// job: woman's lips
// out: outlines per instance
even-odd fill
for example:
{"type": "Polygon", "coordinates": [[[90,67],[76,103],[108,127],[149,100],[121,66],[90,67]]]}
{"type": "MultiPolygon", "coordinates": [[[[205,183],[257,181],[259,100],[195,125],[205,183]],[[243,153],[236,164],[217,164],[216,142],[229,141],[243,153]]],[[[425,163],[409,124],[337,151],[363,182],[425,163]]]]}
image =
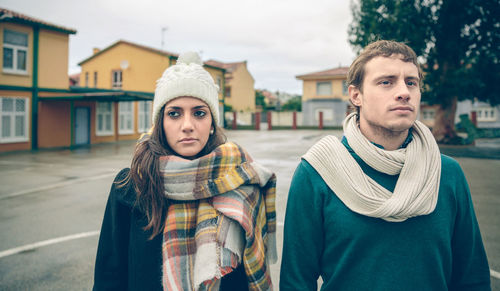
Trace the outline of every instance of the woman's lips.
{"type": "Polygon", "coordinates": [[[180,140],[179,139],[179,143],[185,144],[189,144],[193,143],[197,141],[197,139],[193,138],[184,138],[180,140]]]}

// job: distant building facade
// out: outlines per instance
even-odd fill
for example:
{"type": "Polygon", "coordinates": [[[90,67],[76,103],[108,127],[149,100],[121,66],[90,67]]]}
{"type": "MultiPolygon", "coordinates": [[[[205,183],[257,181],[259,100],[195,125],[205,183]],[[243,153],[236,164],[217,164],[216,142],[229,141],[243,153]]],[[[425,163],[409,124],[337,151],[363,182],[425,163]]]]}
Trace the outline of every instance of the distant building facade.
{"type": "Polygon", "coordinates": [[[224,103],[231,106],[234,111],[254,112],[256,110],[255,97],[255,91],[254,87],[255,81],[248,69],[246,61],[240,62],[225,63],[213,60],[210,60],[205,63],[210,65],[223,68],[226,70],[223,82],[217,82],[224,93],[224,103]]]}
{"type": "Polygon", "coordinates": [[[2,46],[0,61],[0,152],[34,149],[42,147],[58,146],[68,140],[70,135],[60,134],[60,131],[69,132],[69,106],[53,103],[46,97],[69,92],[68,76],[69,36],[76,33],[76,30],[57,25],[6,9],[0,8],[0,42],[2,46]],[[51,115],[56,111],[60,110],[68,113],[67,115],[51,115]],[[63,138],[64,142],[58,143],[53,141],[54,137],[63,138]]]}
{"type": "MultiPolygon", "coordinates": [[[[149,130],[151,126],[151,106],[156,82],[166,68],[176,63],[178,55],[125,41],[119,41],[102,50],[95,49],[93,55],[80,63],[83,72],[68,77],[69,35],[75,34],[76,30],[49,23],[11,10],[0,8],[0,42],[2,46],[0,61],[0,152],[59,147],[69,147],[138,138],[140,134],[149,130]]],[[[225,69],[205,64],[206,69],[216,81],[224,78],[225,69]]],[[[224,95],[220,91],[219,98],[221,108],[224,95]]]]}
{"type": "MultiPolygon", "coordinates": [[[[347,80],[348,67],[341,67],[297,76],[296,78],[303,81],[303,94],[302,101],[303,125],[318,125],[319,112],[323,112],[323,121],[325,126],[341,126],[345,116],[351,107],[349,100],[347,80]]],[[[474,100],[465,100],[457,103],[457,109],[455,117],[455,123],[460,122],[460,115],[467,113],[472,120],[472,112],[476,112],[477,128],[500,128],[500,106],[492,106],[487,103],[474,100]]],[[[429,105],[424,102],[422,102],[418,119],[430,128],[434,126],[437,105],[429,105]]]]}
{"type": "Polygon", "coordinates": [[[313,126],[318,125],[320,112],[322,112],[323,118],[323,125],[328,126],[341,126],[349,106],[349,98],[347,88],[348,88],[346,78],[349,67],[340,67],[296,76],[296,78],[303,81],[302,105],[303,121],[303,125],[308,126],[313,126]]]}
{"type": "MultiPolygon", "coordinates": [[[[102,50],[94,49],[93,55],[79,63],[82,69],[80,75],[80,86],[87,88],[121,90],[129,92],[147,93],[154,94],[156,82],[161,76],[166,68],[175,64],[178,58],[178,54],[156,49],[127,41],[120,40],[102,50]]],[[[118,112],[116,124],[111,120],[111,125],[105,122],[102,126],[98,124],[98,128],[108,128],[99,133],[100,139],[106,140],[115,138],[115,134],[112,129],[116,126],[118,130],[119,139],[134,139],[151,127],[151,119],[152,101],[139,101],[137,102],[121,102],[112,108],[108,103],[99,104],[109,115],[109,110],[118,112]]],[[[204,67],[211,75],[215,82],[222,80],[225,70],[220,67],[213,66],[205,63],[204,67]]],[[[221,107],[223,98],[222,92],[218,92],[221,107]]],[[[95,121],[100,123],[100,118],[95,121]]]]}

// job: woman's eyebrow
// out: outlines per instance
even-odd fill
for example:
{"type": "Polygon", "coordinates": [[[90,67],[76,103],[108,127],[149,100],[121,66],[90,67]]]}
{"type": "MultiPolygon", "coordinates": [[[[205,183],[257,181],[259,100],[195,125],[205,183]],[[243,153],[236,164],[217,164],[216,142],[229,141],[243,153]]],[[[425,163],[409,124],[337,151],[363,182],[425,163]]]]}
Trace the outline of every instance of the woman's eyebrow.
{"type": "MultiPolygon", "coordinates": [[[[167,106],[166,108],[170,109],[179,110],[183,110],[184,108],[180,106],[167,106]]],[[[195,109],[195,110],[197,109],[208,108],[208,106],[204,105],[197,105],[199,106],[195,106],[190,109],[195,109]]]]}
{"type": "Polygon", "coordinates": [[[183,107],[175,106],[167,106],[166,108],[178,110],[181,110],[182,108],[183,107]]]}

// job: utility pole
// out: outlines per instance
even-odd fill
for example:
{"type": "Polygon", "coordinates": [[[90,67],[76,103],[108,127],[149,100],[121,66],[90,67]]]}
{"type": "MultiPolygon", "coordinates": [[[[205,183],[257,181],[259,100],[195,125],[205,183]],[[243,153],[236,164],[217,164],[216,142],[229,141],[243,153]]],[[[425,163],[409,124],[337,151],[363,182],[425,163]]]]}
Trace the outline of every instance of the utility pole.
{"type": "Polygon", "coordinates": [[[164,35],[165,33],[168,29],[168,27],[162,27],[161,30],[161,48],[163,51],[164,47],[164,35]]]}

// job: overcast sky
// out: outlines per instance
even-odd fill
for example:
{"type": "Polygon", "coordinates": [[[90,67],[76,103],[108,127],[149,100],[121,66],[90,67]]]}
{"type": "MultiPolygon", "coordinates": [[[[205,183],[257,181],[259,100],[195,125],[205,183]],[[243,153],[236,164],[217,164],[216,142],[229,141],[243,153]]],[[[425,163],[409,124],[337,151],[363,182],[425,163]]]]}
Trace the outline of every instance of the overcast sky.
{"type": "Polygon", "coordinates": [[[78,63],[91,55],[93,47],[104,48],[121,39],[160,49],[162,37],[162,27],[167,27],[164,36],[164,49],[176,53],[191,50],[201,52],[203,60],[214,59],[224,62],[230,62],[247,60],[249,69],[255,80],[255,87],[260,89],[277,90],[300,94],[302,90],[302,83],[294,77],[298,75],[328,69],[340,66],[349,66],[354,57],[354,53],[347,40],[347,30],[352,18],[349,0],[178,0],[174,1],[162,0],[90,0],[86,1],[62,0],[0,0],[0,7],[5,8],[66,27],[76,29],[78,34],[70,36],[70,49],[69,72],[74,73],[81,71],[78,63]]]}

